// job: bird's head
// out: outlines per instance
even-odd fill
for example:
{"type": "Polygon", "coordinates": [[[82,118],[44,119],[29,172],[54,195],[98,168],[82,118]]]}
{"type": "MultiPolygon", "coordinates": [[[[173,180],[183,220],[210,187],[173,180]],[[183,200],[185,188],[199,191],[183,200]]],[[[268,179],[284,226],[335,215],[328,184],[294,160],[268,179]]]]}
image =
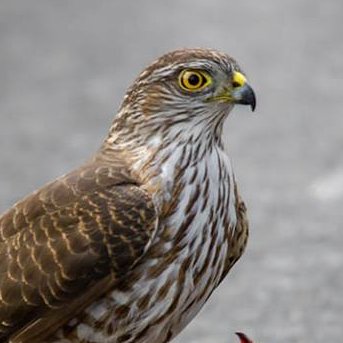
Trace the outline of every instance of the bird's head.
{"type": "Polygon", "coordinates": [[[207,135],[220,135],[223,121],[235,104],[251,105],[251,110],[255,110],[256,100],[254,92],[248,83],[245,75],[235,60],[227,55],[211,49],[185,49],[171,52],[164,55],[144,70],[129,89],[126,95],[117,119],[117,126],[130,128],[141,135],[153,132],[165,133],[171,132],[175,135],[182,131],[189,135],[193,133],[207,133],[207,135]]]}

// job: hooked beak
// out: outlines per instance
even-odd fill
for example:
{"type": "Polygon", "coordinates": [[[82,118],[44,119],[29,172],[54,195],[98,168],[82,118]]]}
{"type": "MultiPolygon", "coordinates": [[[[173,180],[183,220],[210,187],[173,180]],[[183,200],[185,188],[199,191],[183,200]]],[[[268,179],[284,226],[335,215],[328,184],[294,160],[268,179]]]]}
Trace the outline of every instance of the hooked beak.
{"type": "Polygon", "coordinates": [[[235,71],[234,70],[232,84],[233,88],[232,93],[233,102],[237,104],[249,105],[251,106],[251,110],[254,111],[256,106],[256,97],[254,92],[252,88],[247,82],[246,78],[242,73],[235,71]]]}

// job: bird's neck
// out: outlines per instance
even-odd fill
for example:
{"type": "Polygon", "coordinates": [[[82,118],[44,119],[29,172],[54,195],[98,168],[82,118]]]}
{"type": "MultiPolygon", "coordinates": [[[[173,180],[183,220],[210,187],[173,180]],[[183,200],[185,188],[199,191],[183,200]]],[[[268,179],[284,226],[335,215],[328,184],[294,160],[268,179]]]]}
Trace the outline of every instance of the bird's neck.
{"type": "Polygon", "coordinates": [[[110,161],[119,157],[125,161],[125,166],[133,177],[138,183],[147,188],[150,193],[161,199],[168,198],[174,188],[181,182],[190,166],[210,164],[212,154],[219,151],[221,155],[225,155],[221,138],[223,123],[227,113],[220,113],[216,116],[212,114],[212,118],[196,117],[191,120],[183,120],[179,122],[175,119],[167,125],[140,125],[125,118],[125,112],[120,112],[114,121],[107,137],[101,149],[101,158],[110,161]]]}
{"type": "Polygon", "coordinates": [[[138,147],[133,154],[136,157],[132,160],[131,169],[132,173],[137,176],[144,187],[153,195],[156,205],[161,208],[167,204],[170,208],[174,205],[170,203],[172,199],[177,199],[185,186],[191,182],[197,183],[201,183],[200,177],[205,178],[205,174],[211,175],[216,177],[221,167],[222,159],[228,159],[220,142],[214,139],[207,140],[200,136],[193,136],[191,133],[186,139],[179,136],[169,140],[157,135],[144,147],[138,147]]]}

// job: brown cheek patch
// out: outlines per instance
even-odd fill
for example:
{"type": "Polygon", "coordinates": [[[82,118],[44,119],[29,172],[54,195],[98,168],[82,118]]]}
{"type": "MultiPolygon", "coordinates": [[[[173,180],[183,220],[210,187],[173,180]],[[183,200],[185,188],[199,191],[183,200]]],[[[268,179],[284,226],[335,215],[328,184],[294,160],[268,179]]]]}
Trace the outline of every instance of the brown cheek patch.
{"type": "Polygon", "coordinates": [[[160,112],[163,111],[164,104],[164,100],[166,100],[166,95],[165,90],[161,84],[152,84],[146,91],[146,93],[141,107],[143,115],[146,117],[151,117],[152,115],[160,112]]]}

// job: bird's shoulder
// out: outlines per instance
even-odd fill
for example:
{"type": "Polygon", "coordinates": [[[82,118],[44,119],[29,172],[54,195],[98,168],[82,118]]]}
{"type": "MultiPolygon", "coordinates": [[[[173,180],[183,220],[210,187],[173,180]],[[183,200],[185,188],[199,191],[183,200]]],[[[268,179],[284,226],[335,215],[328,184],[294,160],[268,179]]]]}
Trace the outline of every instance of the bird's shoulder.
{"type": "Polygon", "coordinates": [[[8,210],[0,216],[0,242],[6,240],[42,217],[46,215],[62,215],[68,211],[74,210],[75,217],[78,214],[76,210],[102,211],[104,205],[113,206],[122,206],[121,202],[135,202],[140,208],[140,210],[145,209],[149,212],[154,212],[154,207],[150,195],[144,190],[140,186],[126,171],[125,167],[121,168],[117,166],[113,167],[109,164],[105,163],[86,163],[86,164],[59,178],[49,183],[18,202],[8,210]]]}
{"type": "Polygon", "coordinates": [[[53,331],[75,315],[92,301],[96,299],[126,274],[142,257],[154,233],[157,220],[154,206],[150,195],[128,176],[124,168],[112,167],[107,164],[89,163],[47,185],[18,203],[0,217],[0,338],[11,337],[11,342],[35,342],[35,338],[53,331]]]}

